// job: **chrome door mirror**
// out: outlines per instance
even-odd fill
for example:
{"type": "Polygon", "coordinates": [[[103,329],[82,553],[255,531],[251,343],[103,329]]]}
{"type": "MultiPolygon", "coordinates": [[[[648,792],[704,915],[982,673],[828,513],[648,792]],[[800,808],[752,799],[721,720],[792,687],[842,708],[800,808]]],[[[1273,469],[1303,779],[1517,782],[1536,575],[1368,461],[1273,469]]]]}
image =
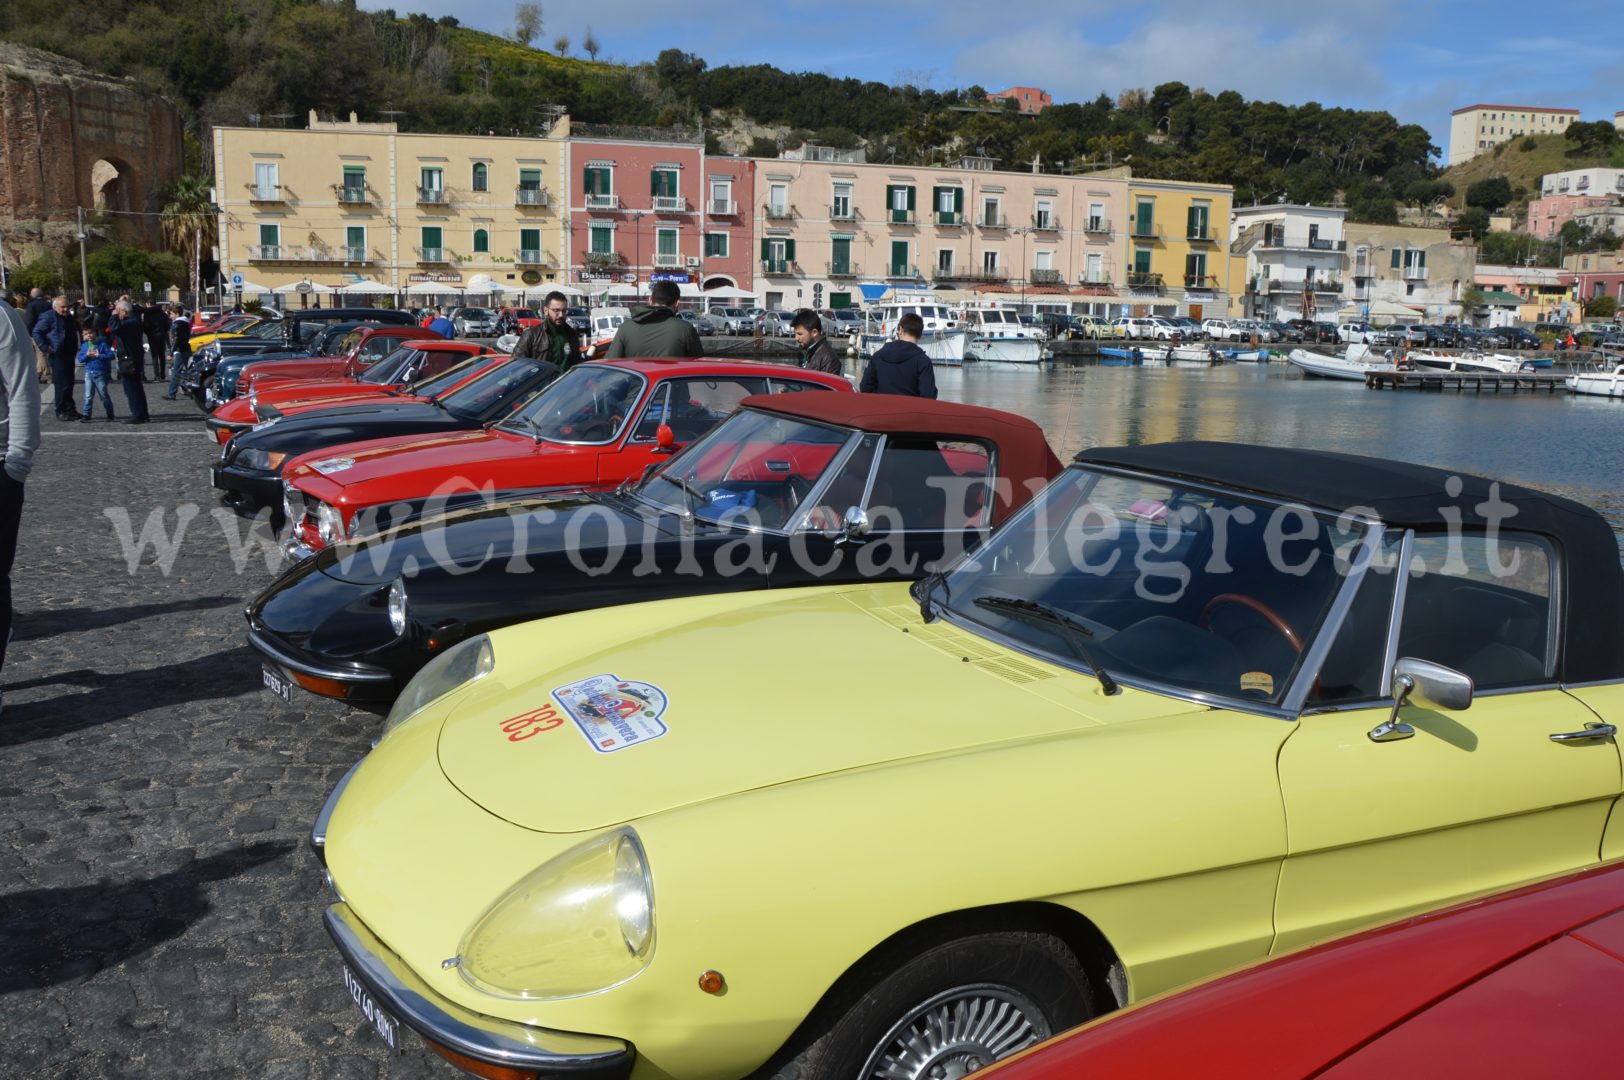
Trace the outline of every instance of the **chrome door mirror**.
{"type": "Polygon", "coordinates": [[[1374,742],[1389,742],[1410,738],[1416,733],[1414,727],[1397,719],[1404,704],[1411,703],[1442,711],[1463,711],[1471,706],[1475,685],[1469,676],[1437,663],[1407,657],[1398,659],[1393,671],[1394,703],[1388,720],[1369,731],[1367,736],[1374,742]]]}
{"type": "Polygon", "coordinates": [[[856,505],[848,507],[843,517],[839,540],[853,542],[861,541],[869,534],[871,526],[865,511],[856,505]]]}

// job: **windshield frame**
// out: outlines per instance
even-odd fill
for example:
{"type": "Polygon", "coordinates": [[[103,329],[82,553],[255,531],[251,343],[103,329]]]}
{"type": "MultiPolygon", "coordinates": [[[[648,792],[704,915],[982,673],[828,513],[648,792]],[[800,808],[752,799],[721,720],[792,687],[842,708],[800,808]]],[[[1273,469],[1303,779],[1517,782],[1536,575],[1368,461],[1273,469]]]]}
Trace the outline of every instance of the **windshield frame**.
{"type": "MultiPolygon", "coordinates": [[[[564,446],[606,446],[616,444],[633,427],[633,423],[642,413],[651,381],[643,372],[611,363],[595,362],[591,364],[577,364],[561,374],[539,392],[492,426],[502,431],[534,440],[538,437],[526,423],[520,422],[519,414],[531,406],[538,404],[542,398],[556,390],[575,371],[592,371],[609,369],[627,374],[639,380],[639,384],[620,426],[609,439],[597,440],[567,440],[545,435],[539,437],[541,442],[564,446]]],[[[577,381],[589,376],[578,376],[577,381]]]]}
{"type": "MultiPolygon", "coordinates": [[[[1330,599],[1318,624],[1304,631],[1312,633],[1277,703],[1183,687],[1135,673],[1110,669],[1110,676],[1122,686],[1204,706],[1294,721],[1304,715],[1306,699],[1387,530],[1382,522],[1364,515],[1346,515],[1350,525],[1363,525],[1364,531],[1348,555],[1350,565],[1330,599]]],[[[1289,507],[1336,520],[1339,513],[1328,508],[1241,489],[1229,488],[1180,477],[1092,463],[1070,466],[1049,482],[1051,488],[1077,471],[1158,484],[1275,507],[1289,507]]],[[[924,596],[938,616],[964,631],[1022,654],[1095,679],[1096,671],[1069,652],[1049,649],[1005,633],[944,603],[930,600],[935,588],[924,596]]],[[[966,562],[994,550],[1003,533],[1024,525],[1049,489],[1045,489],[993,531],[983,543],[964,552],[941,572],[949,580],[966,562]]]]}

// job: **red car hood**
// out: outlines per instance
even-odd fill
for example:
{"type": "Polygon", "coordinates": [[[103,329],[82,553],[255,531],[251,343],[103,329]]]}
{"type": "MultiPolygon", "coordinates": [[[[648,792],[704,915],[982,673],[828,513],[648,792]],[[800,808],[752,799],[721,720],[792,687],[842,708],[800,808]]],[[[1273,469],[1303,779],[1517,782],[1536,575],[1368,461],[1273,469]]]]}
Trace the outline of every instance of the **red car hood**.
{"type": "Polygon", "coordinates": [[[258,387],[263,380],[291,378],[302,379],[313,379],[342,376],[346,371],[347,357],[342,355],[301,359],[273,360],[255,362],[244,369],[243,388],[258,387]]]}

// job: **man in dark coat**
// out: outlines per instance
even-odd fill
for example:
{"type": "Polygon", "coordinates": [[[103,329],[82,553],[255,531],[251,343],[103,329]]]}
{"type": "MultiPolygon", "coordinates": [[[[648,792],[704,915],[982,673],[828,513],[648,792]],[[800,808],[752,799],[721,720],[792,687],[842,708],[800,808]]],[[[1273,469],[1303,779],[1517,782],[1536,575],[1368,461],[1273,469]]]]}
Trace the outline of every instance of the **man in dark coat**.
{"type": "Polygon", "coordinates": [[[165,400],[175,400],[177,394],[179,377],[191,356],[191,320],[179,305],[172,305],[170,313],[169,343],[171,350],[171,358],[169,380],[165,400]]]}
{"type": "Polygon", "coordinates": [[[806,369],[837,375],[843,375],[843,362],[823,333],[822,320],[816,311],[804,308],[799,310],[790,322],[795,341],[802,349],[799,366],[806,369]]]}
{"type": "MultiPolygon", "coordinates": [[[[22,313],[28,334],[32,337],[34,328],[41,316],[52,309],[53,301],[44,295],[44,291],[39,286],[30,290],[30,298],[22,313]]],[[[36,372],[41,383],[48,381],[50,374],[49,362],[45,353],[36,346],[36,372]]]]}
{"type": "Polygon", "coordinates": [[[680,318],[675,310],[681,293],[676,284],[668,281],[659,281],[652,285],[650,291],[650,306],[637,311],[619,327],[605,354],[606,359],[633,358],[698,357],[703,354],[702,342],[693,325],[680,318]]]}
{"type": "Polygon", "coordinates": [[[145,334],[141,319],[128,299],[121,298],[115,306],[108,324],[108,334],[113,339],[116,361],[116,371],[124,391],[131,415],[122,421],[126,424],[144,424],[148,422],[148,405],[142,381],[144,363],[143,352],[145,334]]]}
{"type": "Polygon", "coordinates": [[[563,293],[555,290],[548,293],[543,302],[543,319],[539,324],[528,329],[520,336],[513,350],[512,356],[547,360],[557,366],[561,373],[584,359],[579,331],[567,321],[568,302],[563,293]]]}
{"type": "Polygon", "coordinates": [[[917,343],[923,332],[923,321],[919,315],[910,313],[899,318],[895,339],[874,353],[863,375],[859,389],[865,393],[881,393],[936,398],[937,392],[930,358],[917,343]]]}
{"type": "Polygon", "coordinates": [[[165,377],[166,347],[169,320],[161,306],[154,302],[150,302],[142,307],[140,315],[153,367],[154,381],[161,382],[165,377]]]}
{"type": "Polygon", "coordinates": [[[35,323],[32,333],[33,340],[38,350],[45,355],[51,371],[51,380],[55,389],[54,402],[55,417],[59,420],[77,420],[80,414],[73,398],[75,358],[79,347],[80,329],[69,313],[66,296],[58,296],[52,303],[50,309],[41,314],[35,323]]]}

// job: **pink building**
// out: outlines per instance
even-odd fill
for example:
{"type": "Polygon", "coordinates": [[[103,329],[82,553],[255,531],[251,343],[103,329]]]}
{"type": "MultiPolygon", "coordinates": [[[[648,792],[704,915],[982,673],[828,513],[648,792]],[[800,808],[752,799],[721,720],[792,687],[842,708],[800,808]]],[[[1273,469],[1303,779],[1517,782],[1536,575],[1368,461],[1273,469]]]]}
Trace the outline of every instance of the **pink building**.
{"type": "Polygon", "coordinates": [[[997,103],[1011,99],[1016,100],[1020,113],[1036,115],[1052,104],[1051,95],[1040,88],[1024,86],[1017,86],[995,93],[988,94],[987,101],[997,103]]]}
{"type": "Polygon", "coordinates": [[[1526,228],[1529,234],[1541,238],[1555,237],[1564,224],[1573,218],[1576,211],[1608,205],[1611,200],[1605,197],[1566,195],[1554,195],[1532,200],[1528,204],[1526,228]]]}
{"type": "Polygon", "coordinates": [[[731,158],[707,159],[697,135],[690,142],[673,132],[648,132],[658,143],[628,136],[623,130],[577,124],[572,130],[569,204],[570,281],[589,287],[618,283],[634,284],[643,296],[652,281],[667,280],[681,285],[685,294],[697,297],[705,283],[751,289],[749,200],[754,197],[749,163],[731,158]]]}

